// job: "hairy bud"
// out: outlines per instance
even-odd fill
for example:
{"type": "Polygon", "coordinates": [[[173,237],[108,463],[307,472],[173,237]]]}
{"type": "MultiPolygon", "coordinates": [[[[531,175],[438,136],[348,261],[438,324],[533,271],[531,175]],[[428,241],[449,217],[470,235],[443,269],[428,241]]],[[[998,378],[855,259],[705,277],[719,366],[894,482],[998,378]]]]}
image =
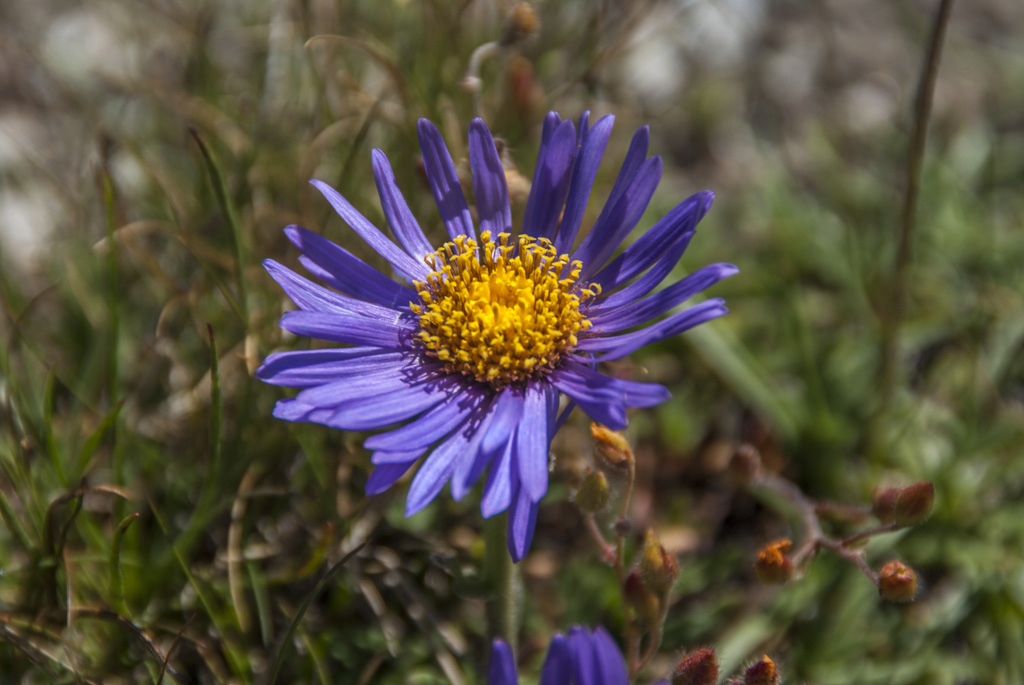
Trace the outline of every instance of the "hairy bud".
{"type": "Polygon", "coordinates": [[[792,578],[795,572],[793,561],[785,554],[792,548],[792,541],[784,538],[766,544],[758,553],[758,557],[754,565],[754,570],[757,577],[764,584],[783,584],[792,578]]]}
{"type": "Polygon", "coordinates": [[[773,660],[764,654],[761,659],[753,664],[744,672],[743,685],[778,685],[781,681],[781,674],[778,669],[773,660]]]}
{"type": "Polygon", "coordinates": [[[935,502],[935,492],[933,484],[929,482],[918,482],[902,490],[896,500],[894,506],[894,522],[901,526],[911,526],[923,522],[930,514],[935,502]]]}
{"type": "Polygon", "coordinates": [[[895,511],[896,503],[902,491],[900,488],[891,487],[877,490],[874,495],[872,503],[872,513],[882,524],[889,524],[895,522],[895,511]]]}
{"type": "Polygon", "coordinates": [[[594,513],[602,510],[608,503],[610,496],[608,483],[603,471],[591,471],[584,479],[580,487],[575,494],[575,503],[584,513],[594,513]]]}
{"type": "Polygon", "coordinates": [[[629,444],[621,433],[611,430],[601,424],[591,423],[591,434],[595,440],[595,450],[598,460],[609,467],[622,471],[626,471],[635,459],[629,444]]]}
{"type": "Polygon", "coordinates": [[[634,610],[644,623],[649,623],[657,619],[659,611],[659,601],[645,586],[638,569],[632,569],[625,579],[623,586],[623,595],[625,600],[634,610]]]}
{"type": "Polygon", "coordinates": [[[648,530],[646,536],[640,564],[641,577],[647,588],[657,596],[664,596],[673,586],[679,575],[679,568],[676,559],[665,550],[652,530],[648,530]]]}
{"type": "Polygon", "coordinates": [[[714,685],[718,682],[719,669],[714,648],[705,647],[694,651],[684,657],[679,663],[673,672],[671,680],[671,685],[714,685]]]}
{"type": "Polygon", "coordinates": [[[898,560],[893,560],[885,564],[879,571],[879,594],[885,600],[898,603],[905,603],[913,600],[916,594],[918,581],[916,573],[909,566],[898,560]]]}
{"type": "Polygon", "coordinates": [[[502,40],[502,45],[511,45],[522,41],[532,36],[539,29],[539,20],[536,12],[528,2],[520,2],[511,9],[506,17],[505,30],[502,40]]]}

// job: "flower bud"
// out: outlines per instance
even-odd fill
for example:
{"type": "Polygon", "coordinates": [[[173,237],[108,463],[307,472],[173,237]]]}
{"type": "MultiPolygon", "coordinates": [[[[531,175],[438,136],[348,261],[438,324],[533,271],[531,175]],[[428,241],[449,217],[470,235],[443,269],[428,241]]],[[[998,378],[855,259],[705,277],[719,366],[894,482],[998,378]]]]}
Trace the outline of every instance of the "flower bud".
{"type": "Polygon", "coordinates": [[[757,449],[747,442],[738,446],[734,452],[729,465],[729,472],[739,485],[748,485],[760,475],[761,467],[760,455],[757,449]]]}
{"type": "Polygon", "coordinates": [[[894,521],[901,526],[911,526],[923,522],[930,514],[934,505],[935,493],[933,484],[929,482],[918,482],[902,490],[896,500],[894,507],[894,521]]]}
{"type": "Polygon", "coordinates": [[[679,575],[679,568],[676,559],[665,550],[652,530],[647,531],[640,566],[641,578],[648,589],[658,596],[664,596],[673,586],[679,575]]]}
{"type": "Polygon", "coordinates": [[[644,623],[649,623],[657,619],[659,612],[659,603],[657,598],[647,589],[642,580],[639,570],[633,568],[625,579],[623,586],[623,596],[625,600],[634,610],[644,623]]]}
{"type": "Polygon", "coordinates": [[[880,569],[878,585],[880,597],[888,601],[902,603],[912,601],[916,595],[917,587],[917,574],[908,566],[899,560],[894,560],[887,563],[880,569]]]}
{"type": "Polygon", "coordinates": [[[896,502],[902,492],[900,488],[891,487],[877,490],[874,495],[872,505],[872,513],[881,523],[886,524],[893,523],[895,519],[895,512],[896,502]]]}
{"type": "Polygon", "coordinates": [[[703,647],[685,656],[679,663],[672,674],[671,685],[715,685],[718,680],[719,671],[716,654],[713,648],[703,647]]]}
{"type": "Polygon", "coordinates": [[[767,544],[758,552],[758,557],[754,565],[754,570],[757,577],[763,584],[783,584],[792,578],[795,572],[793,561],[785,554],[792,548],[792,542],[788,539],[783,538],[767,544]]]}
{"type": "Polygon", "coordinates": [[[512,45],[528,38],[534,34],[539,27],[539,20],[536,12],[528,2],[520,2],[511,9],[506,17],[504,34],[501,43],[505,45],[512,45]]]}
{"type": "Polygon", "coordinates": [[[580,487],[575,494],[575,503],[584,513],[594,513],[600,511],[607,505],[610,496],[608,483],[603,471],[591,471],[584,479],[580,487]]]}
{"type": "Polygon", "coordinates": [[[761,659],[748,668],[744,674],[743,685],[778,685],[781,681],[781,674],[772,659],[764,654],[761,659]]]}
{"type": "Polygon", "coordinates": [[[596,444],[595,451],[599,461],[608,466],[620,470],[625,470],[629,468],[634,458],[629,444],[621,433],[613,431],[600,424],[591,423],[591,432],[596,444]]]}

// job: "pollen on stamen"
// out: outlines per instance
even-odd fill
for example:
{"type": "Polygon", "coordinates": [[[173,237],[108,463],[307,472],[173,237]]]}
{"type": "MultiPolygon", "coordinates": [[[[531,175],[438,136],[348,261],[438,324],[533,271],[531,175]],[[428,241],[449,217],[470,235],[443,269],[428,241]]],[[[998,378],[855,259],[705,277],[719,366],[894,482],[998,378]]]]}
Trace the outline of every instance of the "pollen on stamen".
{"type": "Polygon", "coordinates": [[[548,373],[578,342],[578,333],[591,327],[580,305],[601,292],[599,286],[579,287],[577,281],[582,265],[565,254],[559,255],[550,241],[521,235],[510,245],[510,234],[499,233],[495,242],[489,232],[483,232],[479,241],[460,235],[424,259],[432,271],[423,282],[414,283],[421,302],[411,304],[410,309],[420,320],[416,337],[425,354],[444,362],[450,372],[456,372],[499,387],[548,373]]]}

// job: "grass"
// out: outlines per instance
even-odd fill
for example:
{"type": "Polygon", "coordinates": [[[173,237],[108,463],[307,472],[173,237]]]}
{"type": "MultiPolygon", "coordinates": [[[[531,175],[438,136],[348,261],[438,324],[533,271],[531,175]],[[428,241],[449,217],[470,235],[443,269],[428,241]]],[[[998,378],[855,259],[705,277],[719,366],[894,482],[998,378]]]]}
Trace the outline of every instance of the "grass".
{"type": "MultiPolygon", "coordinates": [[[[4,34],[1,203],[43,196],[40,226],[22,224],[12,208],[3,221],[19,231],[52,230],[32,260],[5,243],[0,274],[0,682],[482,682],[486,664],[481,522],[473,503],[440,500],[407,522],[402,515],[403,488],[367,501],[362,490],[370,464],[360,436],[270,419],[279,391],[254,381],[252,370],[271,351],[304,346],[276,328],[285,299],[259,265],[264,257],[296,261],[279,229],[298,222],[372,259],[304,181],[321,177],[382,225],[370,169],[370,148],[385,150],[415,213],[435,238],[443,231],[416,164],[415,120],[435,120],[459,159],[474,99],[458,86],[475,47],[501,36],[500,12],[483,3],[148,3],[98,0],[0,10],[4,34]],[[78,47],[71,61],[60,50],[61,26],[78,47]]],[[[644,681],[664,677],[683,650],[714,643],[730,670],[768,651],[792,683],[1015,683],[1024,681],[1024,354],[1024,200],[1019,191],[1024,165],[1024,60],[1017,49],[1024,21],[1013,9],[1002,22],[964,2],[952,17],[921,180],[921,195],[892,392],[884,401],[882,318],[889,305],[914,83],[926,41],[931,12],[861,3],[862,21],[836,8],[773,7],[732,22],[745,53],[708,46],[724,4],[544,2],[539,36],[482,65],[482,112],[529,179],[544,111],[615,113],[618,120],[594,196],[594,218],[635,127],[647,122],[667,172],[642,224],[646,228],[689,193],[711,186],[718,198],[679,270],[731,260],[743,273],[715,287],[733,311],[724,320],[636,354],[636,371],[673,389],[669,404],[634,415],[630,435],[639,458],[634,527],[655,526],[683,567],[660,653],[644,681]],[[886,605],[859,571],[823,554],[804,578],[777,589],[759,586],[749,568],[758,546],[788,533],[793,523],[734,488],[720,458],[739,442],[755,443],[767,463],[814,497],[866,503],[876,486],[930,480],[939,496],[927,523],[869,544],[872,567],[898,556],[919,571],[924,589],[911,605],[886,605]],[[658,24],[675,37],[643,70],[685,74],[685,88],[660,96],[640,89],[635,65],[665,38],[658,24]],[[808,86],[771,77],[781,64],[808,86]]],[[[584,418],[576,416],[555,443],[559,464],[524,571],[523,672],[539,665],[549,634],[577,622],[604,625],[620,636],[623,613],[612,571],[600,563],[567,496],[590,445],[584,418]]]]}

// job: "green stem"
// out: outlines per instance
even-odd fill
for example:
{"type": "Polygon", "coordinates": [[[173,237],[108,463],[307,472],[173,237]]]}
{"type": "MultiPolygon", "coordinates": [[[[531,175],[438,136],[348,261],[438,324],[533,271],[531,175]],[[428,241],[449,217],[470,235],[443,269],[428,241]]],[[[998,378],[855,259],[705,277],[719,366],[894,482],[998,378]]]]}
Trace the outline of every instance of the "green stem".
{"type": "Polygon", "coordinates": [[[508,643],[514,652],[516,648],[516,641],[521,610],[522,591],[518,571],[508,551],[506,534],[507,514],[501,514],[484,520],[485,551],[484,564],[484,576],[489,592],[487,610],[488,632],[491,638],[500,638],[508,643]]]}

